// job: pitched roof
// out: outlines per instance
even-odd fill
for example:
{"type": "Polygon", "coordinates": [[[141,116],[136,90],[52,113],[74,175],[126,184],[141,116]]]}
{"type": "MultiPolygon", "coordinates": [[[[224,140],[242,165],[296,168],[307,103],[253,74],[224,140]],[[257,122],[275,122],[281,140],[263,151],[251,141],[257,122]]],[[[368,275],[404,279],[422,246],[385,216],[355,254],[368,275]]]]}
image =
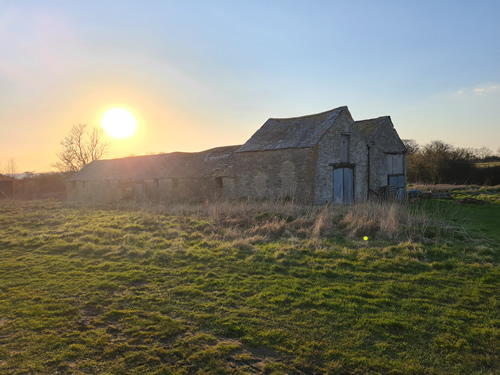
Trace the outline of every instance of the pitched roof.
{"type": "Polygon", "coordinates": [[[390,121],[390,116],[384,116],[376,118],[358,121],[354,122],[367,143],[371,142],[376,133],[380,128],[389,118],[390,121]]]}
{"type": "Polygon", "coordinates": [[[196,153],[175,152],[166,154],[135,156],[117,159],[97,160],[90,163],[85,166],[67,181],[116,180],[138,180],[162,178],[186,177],[201,177],[209,175],[227,173],[227,170],[232,168],[232,157],[234,153],[240,146],[234,146],[220,147],[196,153]]]}
{"type": "Polygon", "coordinates": [[[302,148],[314,146],[333,125],[342,112],[348,108],[344,106],[335,109],[317,114],[299,117],[281,119],[271,118],[264,123],[264,125],[236,152],[259,151],[292,148],[302,148]]]}
{"type": "Polygon", "coordinates": [[[165,174],[165,169],[174,167],[185,159],[188,154],[182,153],[167,154],[136,156],[116,159],[102,160],[96,160],[84,166],[81,170],[71,177],[68,181],[85,180],[103,180],[126,179],[139,179],[158,178],[165,174]]]}
{"type": "Polygon", "coordinates": [[[169,171],[166,176],[169,177],[192,178],[201,177],[216,176],[220,177],[234,174],[234,152],[242,146],[238,145],[236,146],[228,146],[215,148],[197,153],[193,153],[191,158],[187,159],[183,164],[179,164],[176,168],[169,171]]]}

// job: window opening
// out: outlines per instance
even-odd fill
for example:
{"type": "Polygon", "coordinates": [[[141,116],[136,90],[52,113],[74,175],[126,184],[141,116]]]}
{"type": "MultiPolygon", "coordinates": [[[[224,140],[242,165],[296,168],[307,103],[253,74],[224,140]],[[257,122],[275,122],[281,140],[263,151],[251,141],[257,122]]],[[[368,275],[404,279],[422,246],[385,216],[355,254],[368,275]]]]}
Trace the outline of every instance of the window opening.
{"type": "Polygon", "coordinates": [[[340,155],[340,162],[348,162],[349,160],[349,151],[350,135],[346,134],[341,134],[340,155]]]}

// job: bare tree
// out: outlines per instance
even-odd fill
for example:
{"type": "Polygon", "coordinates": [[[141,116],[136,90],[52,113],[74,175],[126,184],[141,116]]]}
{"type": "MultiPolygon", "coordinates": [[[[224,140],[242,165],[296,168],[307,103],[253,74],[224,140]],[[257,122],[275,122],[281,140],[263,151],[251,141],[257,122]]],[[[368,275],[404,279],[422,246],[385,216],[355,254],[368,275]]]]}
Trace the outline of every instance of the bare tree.
{"type": "Polygon", "coordinates": [[[413,139],[402,139],[402,141],[406,149],[408,154],[415,154],[420,148],[420,147],[417,142],[413,139]]]}
{"type": "Polygon", "coordinates": [[[105,154],[109,147],[109,143],[103,140],[104,132],[102,128],[93,127],[89,132],[86,124],[79,124],[73,126],[67,136],[60,142],[63,148],[61,152],[57,153],[59,161],[53,164],[57,168],[62,172],[75,172],[79,170],[84,166],[92,161],[100,159],[105,154]]]}
{"type": "Polygon", "coordinates": [[[11,177],[15,177],[15,175],[17,172],[17,168],[15,160],[12,156],[7,162],[7,174],[11,177]]]}
{"type": "Polygon", "coordinates": [[[483,160],[494,155],[493,151],[490,149],[486,147],[482,147],[480,148],[475,150],[475,154],[478,159],[483,160]]]}

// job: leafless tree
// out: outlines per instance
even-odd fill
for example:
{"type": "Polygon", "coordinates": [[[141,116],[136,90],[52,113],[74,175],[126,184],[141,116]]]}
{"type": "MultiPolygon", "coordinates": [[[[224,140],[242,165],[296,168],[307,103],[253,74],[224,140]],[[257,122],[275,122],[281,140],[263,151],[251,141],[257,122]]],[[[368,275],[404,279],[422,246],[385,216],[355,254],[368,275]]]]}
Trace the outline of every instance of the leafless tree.
{"type": "Polygon", "coordinates": [[[483,160],[494,155],[493,151],[487,147],[482,147],[480,148],[475,150],[475,154],[478,159],[483,160]]]}
{"type": "Polygon", "coordinates": [[[62,151],[57,154],[58,161],[52,164],[62,172],[75,172],[79,170],[84,166],[92,161],[101,159],[109,147],[109,143],[103,140],[104,130],[101,128],[94,127],[89,131],[86,124],[79,124],[72,127],[68,135],[61,141],[62,151]]]}
{"type": "Polygon", "coordinates": [[[417,142],[413,139],[402,139],[402,143],[403,142],[408,154],[415,154],[420,148],[420,147],[417,142]]]}
{"type": "Polygon", "coordinates": [[[15,160],[12,156],[7,162],[7,174],[11,177],[15,177],[15,175],[17,172],[17,168],[15,160]]]}

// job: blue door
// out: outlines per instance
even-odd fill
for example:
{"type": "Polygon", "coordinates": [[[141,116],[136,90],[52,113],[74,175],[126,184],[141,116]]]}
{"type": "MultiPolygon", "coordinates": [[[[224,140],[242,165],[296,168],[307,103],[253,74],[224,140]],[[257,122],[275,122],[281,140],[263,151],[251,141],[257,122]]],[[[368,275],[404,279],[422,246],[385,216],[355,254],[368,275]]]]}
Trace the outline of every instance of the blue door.
{"type": "Polygon", "coordinates": [[[333,172],[334,203],[343,204],[349,204],[353,203],[354,199],[353,178],[353,168],[336,168],[333,172]]]}
{"type": "Polygon", "coordinates": [[[404,175],[389,175],[388,180],[388,184],[397,188],[397,197],[400,201],[405,199],[406,192],[406,188],[405,179],[404,175]]]}

